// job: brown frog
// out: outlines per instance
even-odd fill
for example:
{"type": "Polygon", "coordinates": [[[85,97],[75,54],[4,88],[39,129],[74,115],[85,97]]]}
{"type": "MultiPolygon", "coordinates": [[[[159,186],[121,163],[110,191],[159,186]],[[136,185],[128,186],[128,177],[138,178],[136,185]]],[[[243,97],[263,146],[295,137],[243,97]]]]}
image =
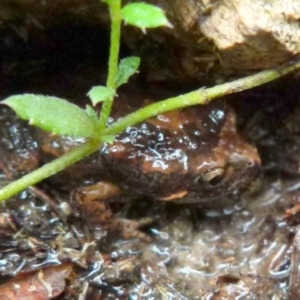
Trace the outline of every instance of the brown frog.
{"type": "MultiPolygon", "coordinates": [[[[60,177],[68,181],[72,178],[83,178],[91,182],[99,182],[91,186],[76,189],[72,194],[83,206],[87,207],[88,217],[91,223],[103,223],[112,216],[107,210],[103,200],[121,198],[136,198],[143,195],[159,200],[183,203],[196,203],[203,204],[222,194],[227,194],[248,183],[256,174],[260,165],[260,159],[255,148],[244,141],[237,132],[235,125],[235,115],[231,108],[223,101],[215,101],[211,104],[163,114],[135,126],[130,127],[116,137],[115,141],[111,144],[104,144],[99,151],[83,161],[63,172],[60,177]]],[[[52,159],[79,144],[84,140],[57,137],[38,131],[35,137],[43,152],[36,156],[42,156],[52,159]]],[[[123,104],[118,106],[114,111],[110,123],[132,110],[130,105],[123,104]]]]}

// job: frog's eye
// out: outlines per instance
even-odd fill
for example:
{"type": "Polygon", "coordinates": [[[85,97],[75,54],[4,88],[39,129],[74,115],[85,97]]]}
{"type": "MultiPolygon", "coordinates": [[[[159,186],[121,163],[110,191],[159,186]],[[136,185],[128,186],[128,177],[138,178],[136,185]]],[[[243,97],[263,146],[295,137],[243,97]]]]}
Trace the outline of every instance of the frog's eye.
{"type": "Polygon", "coordinates": [[[215,186],[222,182],[225,172],[224,168],[215,168],[207,172],[203,175],[199,176],[195,179],[195,183],[207,183],[212,186],[215,186]]]}

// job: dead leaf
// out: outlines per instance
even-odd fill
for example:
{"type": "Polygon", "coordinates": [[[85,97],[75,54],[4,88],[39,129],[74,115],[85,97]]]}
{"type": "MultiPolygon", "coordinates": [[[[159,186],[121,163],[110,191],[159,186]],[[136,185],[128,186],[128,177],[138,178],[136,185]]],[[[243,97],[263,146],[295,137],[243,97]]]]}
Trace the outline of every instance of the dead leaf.
{"type": "Polygon", "coordinates": [[[48,300],[52,299],[62,293],[64,289],[65,285],[65,278],[71,273],[72,269],[72,263],[66,263],[58,266],[52,266],[41,269],[36,271],[25,273],[20,274],[16,276],[6,283],[0,286],[0,300],[48,300]]]}

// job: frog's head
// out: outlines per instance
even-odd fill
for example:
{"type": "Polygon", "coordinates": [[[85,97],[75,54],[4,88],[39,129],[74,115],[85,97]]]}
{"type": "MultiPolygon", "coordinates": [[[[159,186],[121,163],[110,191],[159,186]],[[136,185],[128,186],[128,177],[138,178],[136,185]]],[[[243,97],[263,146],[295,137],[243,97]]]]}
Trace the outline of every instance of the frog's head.
{"type": "MultiPolygon", "coordinates": [[[[258,172],[260,165],[260,158],[256,149],[245,141],[236,130],[236,125],[235,114],[229,110],[224,117],[224,123],[223,121],[218,136],[212,136],[208,130],[207,135],[197,143],[199,151],[193,153],[189,158],[189,176],[194,179],[190,181],[189,191],[204,198],[208,198],[227,193],[232,192],[250,182],[258,172]],[[206,145],[211,145],[210,149],[201,151],[204,139],[206,145]]],[[[220,118],[222,118],[221,113],[220,118]]]]}

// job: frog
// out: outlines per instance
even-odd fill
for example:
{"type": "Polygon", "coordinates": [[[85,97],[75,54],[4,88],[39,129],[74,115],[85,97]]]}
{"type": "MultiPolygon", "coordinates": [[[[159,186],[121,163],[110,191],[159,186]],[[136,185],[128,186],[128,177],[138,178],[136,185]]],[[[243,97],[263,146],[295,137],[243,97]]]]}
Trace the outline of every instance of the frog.
{"type": "MultiPolygon", "coordinates": [[[[255,147],[249,144],[241,135],[236,127],[236,116],[234,111],[227,102],[220,100],[207,104],[161,114],[138,124],[129,127],[123,132],[117,135],[112,143],[104,143],[97,152],[80,162],[68,168],[56,176],[61,181],[65,182],[67,187],[71,181],[75,183],[70,192],[72,201],[82,208],[86,217],[93,226],[99,225],[104,226],[121,226],[124,234],[131,235],[135,230],[136,222],[132,228],[131,223],[115,221],[107,204],[112,201],[124,201],[145,196],[157,200],[181,204],[195,204],[202,206],[213,201],[219,201],[221,195],[232,193],[249,183],[259,171],[260,165],[260,158],[255,147]],[[78,187],[82,180],[88,183],[78,187]]],[[[60,137],[35,129],[33,134],[35,147],[30,146],[38,153],[34,156],[44,162],[54,159],[84,142],[83,138],[60,137]]],[[[131,104],[122,103],[115,106],[108,125],[123,117],[134,109],[131,104]]]]}

